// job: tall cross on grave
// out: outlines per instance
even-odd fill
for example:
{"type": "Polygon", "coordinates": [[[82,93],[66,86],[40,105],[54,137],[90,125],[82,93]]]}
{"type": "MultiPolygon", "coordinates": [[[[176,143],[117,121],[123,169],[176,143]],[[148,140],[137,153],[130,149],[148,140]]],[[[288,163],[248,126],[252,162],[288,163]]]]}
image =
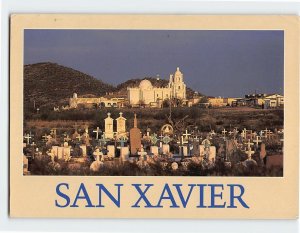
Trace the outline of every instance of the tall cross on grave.
{"type": "Polygon", "coordinates": [[[98,126],[95,130],[92,131],[95,133],[96,133],[96,140],[100,139],[99,138],[99,133],[101,133],[102,132],[98,126]]]}
{"type": "Polygon", "coordinates": [[[243,139],[246,138],[247,132],[246,128],[245,127],[242,131],[241,135],[243,139]]]}
{"type": "Polygon", "coordinates": [[[28,146],[30,143],[30,139],[33,138],[29,135],[31,134],[25,134],[24,136],[24,140],[25,138],[27,142],[26,143],[28,146]]]}
{"type": "Polygon", "coordinates": [[[230,136],[235,133],[234,132],[230,131],[228,133],[230,136]]]}
{"type": "Polygon", "coordinates": [[[44,142],[46,142],[48,138],[48,134],[47,136],[46,132],[44,136],[42,136],[44,142]]]}
{"type": "Polygon", "coordinates": [[[248,149],[250,148],[251,150],[251,145],[255,145],[254,144],[253,142],[252,144],[249,138],[247,143],[244,144],[246,144],[248,149]]]}
{"type": "Polygon", "coordinates": [[[256,139],[252,141],[256,143],[256,147],[258,147],[258,144],[263,141],[259,139],[262,138],[260,136],[256,136],[256,139]]]}
{"type": "Polygon", "coordinates": [[[225,127],[222,132],[222,133],[225,137],[227,130],[226,132],[225,127]]]}
{"type": "Polygon", "coordinates": [[[248,147],[248,151],[247,149],[246,154],[248,155],[248,159],[246,160],[251,160],[252,158],[252,154],[254,154],[254,151],[251,150],[251,147],[248,147]]]}
{"type": "Polygon", "coordinates": [[[185,132],[185,133],[182,135],[186,138],[184,139],[188,141],[190,135],[191,136],[190,132],[189,134],[187,128],[185,132]]]}

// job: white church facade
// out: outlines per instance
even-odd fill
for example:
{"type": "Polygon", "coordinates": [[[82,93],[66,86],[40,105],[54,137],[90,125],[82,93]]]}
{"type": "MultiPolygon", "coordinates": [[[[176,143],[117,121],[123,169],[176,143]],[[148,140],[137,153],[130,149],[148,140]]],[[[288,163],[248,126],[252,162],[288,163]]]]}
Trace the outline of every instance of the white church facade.
{"type": "Polygon", "coordinates": [[[141,105],[157,107],[161,107],[164,100],[168,99],[172,99],[174,98],[184,100],[186,99],[186,85],[183,79],[183,75],[178,66],[175,73],[170,75],[169,82],[167,86],[162,88],[158,87],[153,87],[150,81],[145,79],[141,81],[139,87],[129,88],[127,89],[128,93],[128,101],[131,106],[139,106],[141,105]]]}

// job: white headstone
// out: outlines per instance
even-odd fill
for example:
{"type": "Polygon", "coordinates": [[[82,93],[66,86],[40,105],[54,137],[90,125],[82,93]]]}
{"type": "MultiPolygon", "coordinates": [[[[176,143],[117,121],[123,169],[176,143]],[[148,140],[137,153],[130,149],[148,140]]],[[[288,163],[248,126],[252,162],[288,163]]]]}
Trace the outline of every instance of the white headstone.
{"type": "Polygon", "coordinates": [[[183,157],[184,156],[188,156],[188,147],[186,146],[182,146],[183,157]]]}
{"type": "Polygon", "coordinates": [[[58,146],[52,146],[51,153],[53,153],[55,157],[58,157],[58,146]]]}
{"type": "Polygon", "coordinates": [[[199,149],[200,151],[200,157],[202,157],[202,158],[206,156],[207,156],[208,160],[211,162],[215,161],[216,153],[216,147],[214,146],[210,146],[206,148],[205,147],[204,145],[200,145],[199,149]]]}
{"type": "Polygon", "coordinates": [[[107,115],[108,116],[105,120],[105,137],[108,139],[112,139],[114,137],[113,124],[113,117],[112,119],[109,112],[107,115]]]}
{"type": "Polygon", "coordinates": [[[115,157],[115,146],[113,145],[107,145],[107,151],[108,149],[107,156],[113,158],[115,157]]]}
{"type": "Polygon", "coordinates": [[[64,159],[65,161],[69,161],[71,158],[71,147],[64,147],[63,149],[63,153],[64,159]]]}
{"type": "Polygon", "coordinates": [[[128,160],[129,158],[129,153],[130,155],[129,150],[129,148],[127,147],[121,147],[120,150],[120,157],[123,162],[128,160]]]}
{"type": "Polygon", "coordinates": [[[63,151],[64,147],[58,147],[57,150],[57,155],[58,159],[63,159],[63,154],[64,156],[63,151]]]}
{"type": "Polygon", "coordinates": [[[120,116],[116,119],[117,123],[117,133],[118,135],[126,132],[126,117],[125,119],[122,115],[124,114],[121,112],[119,114],[120,116]]]}
{"type": "Polygon", "coordinates": [[[153,155],[158,155],[159,154],[158,147],[156,146],[151,146],[150,149],[150,153],[155,154],[153,155]]]}
{"type": "Polygon", "coordinates": [[[164,154],[168,154],[170,152],[170,148],[169,144],[163,144],[162,147],[162,153],[164,154]]]}

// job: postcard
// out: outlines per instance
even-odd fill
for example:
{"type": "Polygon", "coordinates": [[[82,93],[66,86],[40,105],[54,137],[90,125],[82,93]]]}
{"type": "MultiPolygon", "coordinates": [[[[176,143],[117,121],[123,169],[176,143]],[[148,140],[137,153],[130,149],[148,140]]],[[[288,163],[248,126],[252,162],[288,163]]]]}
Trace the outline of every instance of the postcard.
{"type": "Polygon", "coordinates": [[[142,218],[282,219],[292,219],[298,217],[299,63],[299,18],[295,16],[234,16],[166,15],[13,14],[11,18],[10,83],[10,217],[58,218],[142,218]]]}

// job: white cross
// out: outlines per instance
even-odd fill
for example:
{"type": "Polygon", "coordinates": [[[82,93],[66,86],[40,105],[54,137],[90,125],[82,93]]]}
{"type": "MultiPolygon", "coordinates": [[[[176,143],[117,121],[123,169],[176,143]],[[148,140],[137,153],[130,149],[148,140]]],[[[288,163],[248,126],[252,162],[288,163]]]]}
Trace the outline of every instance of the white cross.
{"type": "Polygon", "coordinates": [[[24,137],[25,140],[26,138],[27,142],[26,144],[29,145],[30,143],[30,139],[32,138],[29,134],[25,134],[24,137]]]}
{"type": "Polygon", "coordinates": [[[100,154],[101,156],[101,161],[103,156],[101,155],[103,155],[102,152],[99,151],[99,149],[95,149],[97,150],[92,154],[95,156],[96,156],[96,161],[100,161],[100,154]]]}
{"type": "Polygon", "coordinates": [[[211,130],[210,135],[213,135],[211,136],[215,135],[215,134],[214,130],[211,130]]]}
{"type": "Polygon", "coordinates": [[[256,140],[254,140],[252,141],[256,143],[256,145],[257,147],[259,143],[263,141],[261,139],[260,141],[260,136],[256,136],[256,140]]]}
{"type": "Polygon", "coordinates": [[[79,133],[78,136],[75,138],[78,139],[80,142],[81,138],[80,134],[79,133]]]}
{"type": "Polygon", "coordinates": [[[159,137],[161,141],[162,141],[162,140],[164,137],[162,133],[159,137]]]}
{"type": "Polygon", "coordinates": [[[230,131],[229,132],[230,137],[234,132],[230,131]]]}
{"type": "Polygon", "coordinates": [[[222,133],[225,137],[227,130],[226,132],[225,127],[222,132],[222,133]]]}
{"type": "Polygon", "coordinates": [[[244,143],[248,146],[248,150],[250,148],[251,150],[251,145],[254,145],[254,143],[251,143],[249,138],[247,143],[244,143]]]}
{"type": "Polygon", "coordinates": [[[185,136],[186,139],[188,139],[188,136],[192,135],[191,134],[190,135],[186,129],[185,134],[182,135],[185,136]]]}
{"type": "Polygon", "coordinates": [[[246,153],[248,156],[248,160],[252,159],[252,154],[254,154],[254,151],[251,150],[251,147],[248,147],[248,151],[247,149],[246,153]]]}
{"type": "Polygon", "coordinates": [[[267,137],[267,135],[269,131],[267,128],[264,130],[263,129],[265,136],[266,139],[267,137]]]}
{"type": "Polygon", "coordinates": [[[44,141],[47,141],[48,135],[46,134],[43,136],[41,137],[44,138],[44,141]]]}
{"type": "Polygon", "coordinates": [[[244,139],[246,136],[246,129],[244,129],[241,134],[241,135],[244,139]]]}
{"type": "Polygon", "coordinates": [[[101,129],[100,131],[99,127],[97,127],[96,130],[93,130],[94,133],[96,133],[96,138],[98,141],[99,137],[99,133],[101,133],[101,129]]]}

